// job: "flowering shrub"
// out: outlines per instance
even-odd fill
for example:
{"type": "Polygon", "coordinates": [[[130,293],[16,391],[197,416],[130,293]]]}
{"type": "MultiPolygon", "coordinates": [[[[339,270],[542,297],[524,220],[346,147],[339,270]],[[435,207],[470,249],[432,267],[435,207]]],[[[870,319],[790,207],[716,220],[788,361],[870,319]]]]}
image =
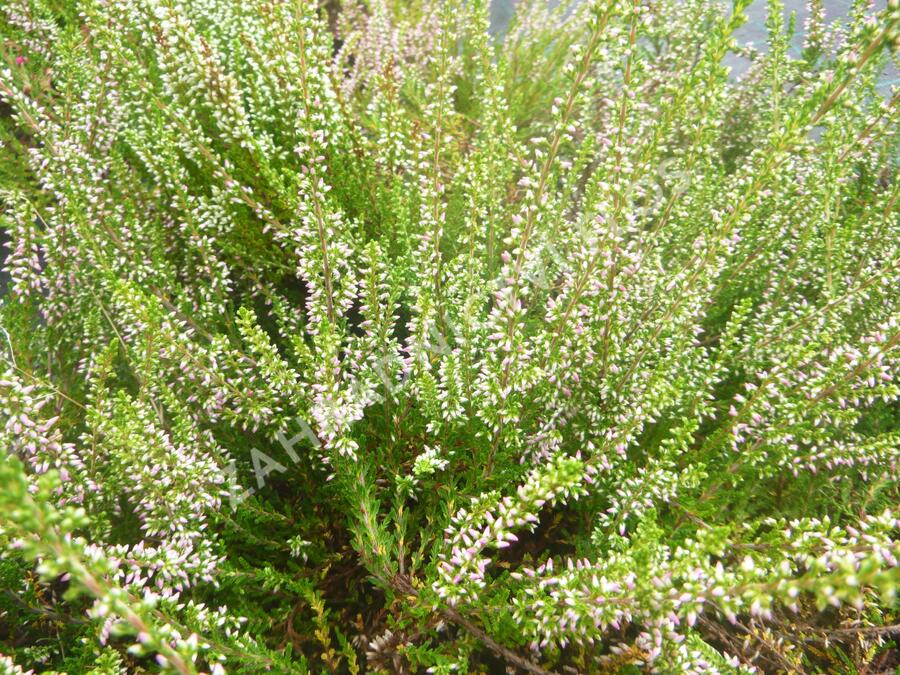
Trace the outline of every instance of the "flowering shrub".
{"type": "Polygon", "coordinates": [[[900,39],[899,3],[857,3],[846,22],[827,23],[820,0],[809,2],[802,51],[790,49],[797,22],[769,0],[768,45],[761,52],[734,42],[749,0],[589,0],[555,8],[524,0],[506,36],[491,38],[487,0],[315,3],[304,0],[5,0],[0,7],[0,197],[10,282],[0,309],[0,440],[0,672],[485,672],[844,672],[897,667],[900,410],[900,219],[898,215],[898,93],[877,87],[900,39]],[[722,64],[730,52],[750,60],[740,79],[722,64]]]}

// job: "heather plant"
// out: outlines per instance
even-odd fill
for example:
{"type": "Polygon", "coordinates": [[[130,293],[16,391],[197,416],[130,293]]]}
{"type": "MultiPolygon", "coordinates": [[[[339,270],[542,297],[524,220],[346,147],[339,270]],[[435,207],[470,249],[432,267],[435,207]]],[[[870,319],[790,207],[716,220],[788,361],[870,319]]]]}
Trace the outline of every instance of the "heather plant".
{"type": "Polygon", "coordinates": [[[0,220],[8,238],[7,287],[0,313],[0,672],[134,673],[377,672],[880,672],[897,667],[900,498],[900,220],[898,216],[898,91],[879,85],[900,40],[900,5],[856,1],[846,20],[831,22],[820,0],[809,1],[802,50],[791,50],[798,19],[770,0],[765,49],[735,43],[749,0],[593,0],[555,5],[523,0],[504,35],[491,35],[487,0],[405,0],[3,0],[0,10],[0,220]],[[750,60],[739,78],[723,64],[730,53],[750,60]]]}

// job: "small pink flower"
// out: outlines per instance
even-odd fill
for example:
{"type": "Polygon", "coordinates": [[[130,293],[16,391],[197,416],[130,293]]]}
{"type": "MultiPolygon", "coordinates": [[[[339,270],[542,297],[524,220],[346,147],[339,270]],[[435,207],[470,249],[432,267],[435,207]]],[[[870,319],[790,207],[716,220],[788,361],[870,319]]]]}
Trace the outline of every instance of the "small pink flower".
{"type": "Polygon", "coordinates": [[[15,62],[17,66],[21,66],[26,62],[26,58],[22,56],[16,56],[15,61],[15,62]]]}

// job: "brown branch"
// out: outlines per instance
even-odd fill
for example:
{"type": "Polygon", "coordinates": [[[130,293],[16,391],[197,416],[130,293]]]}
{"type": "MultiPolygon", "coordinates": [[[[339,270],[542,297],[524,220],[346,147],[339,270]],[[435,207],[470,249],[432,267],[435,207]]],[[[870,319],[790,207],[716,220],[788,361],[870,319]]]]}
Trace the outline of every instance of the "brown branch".
{"type": "MultiPolygon", "coordinates": [[[[549,671],[498,643],[483,630],[456,610],[450,607],[437,609],[437,612],[444,618],[462,628],[485,645],[489,649],[509,664],[521,670],[539,675],[556,675],[553,671],[549,671]]],[[[419,594],[412,584],[410,578],[404,575],[396,575],[388,580],[389,585],[395,590],[418,599],[419,594]]]]}

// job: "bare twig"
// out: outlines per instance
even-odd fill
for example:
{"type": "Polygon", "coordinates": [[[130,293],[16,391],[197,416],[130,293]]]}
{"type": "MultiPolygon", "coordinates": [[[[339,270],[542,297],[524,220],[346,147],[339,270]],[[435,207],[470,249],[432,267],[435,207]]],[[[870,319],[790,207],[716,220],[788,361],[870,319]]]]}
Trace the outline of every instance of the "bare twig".
{"type": "MultiPolygon", "coordinates": [[[[449,608],[442,608],[437,610],[439,614],[447,620],[461,627],[481,642],[489,649],[511,665],[524,671],[541,675],[555,675],[554,671],[549,671],[498,643],[485,632],[455,609],[449,608]]],[[[388,580],[389,585],[399,592],[418,598],[419,594],[412,584],[409,578],[403,575],[397,575],[388,580]]]]}

